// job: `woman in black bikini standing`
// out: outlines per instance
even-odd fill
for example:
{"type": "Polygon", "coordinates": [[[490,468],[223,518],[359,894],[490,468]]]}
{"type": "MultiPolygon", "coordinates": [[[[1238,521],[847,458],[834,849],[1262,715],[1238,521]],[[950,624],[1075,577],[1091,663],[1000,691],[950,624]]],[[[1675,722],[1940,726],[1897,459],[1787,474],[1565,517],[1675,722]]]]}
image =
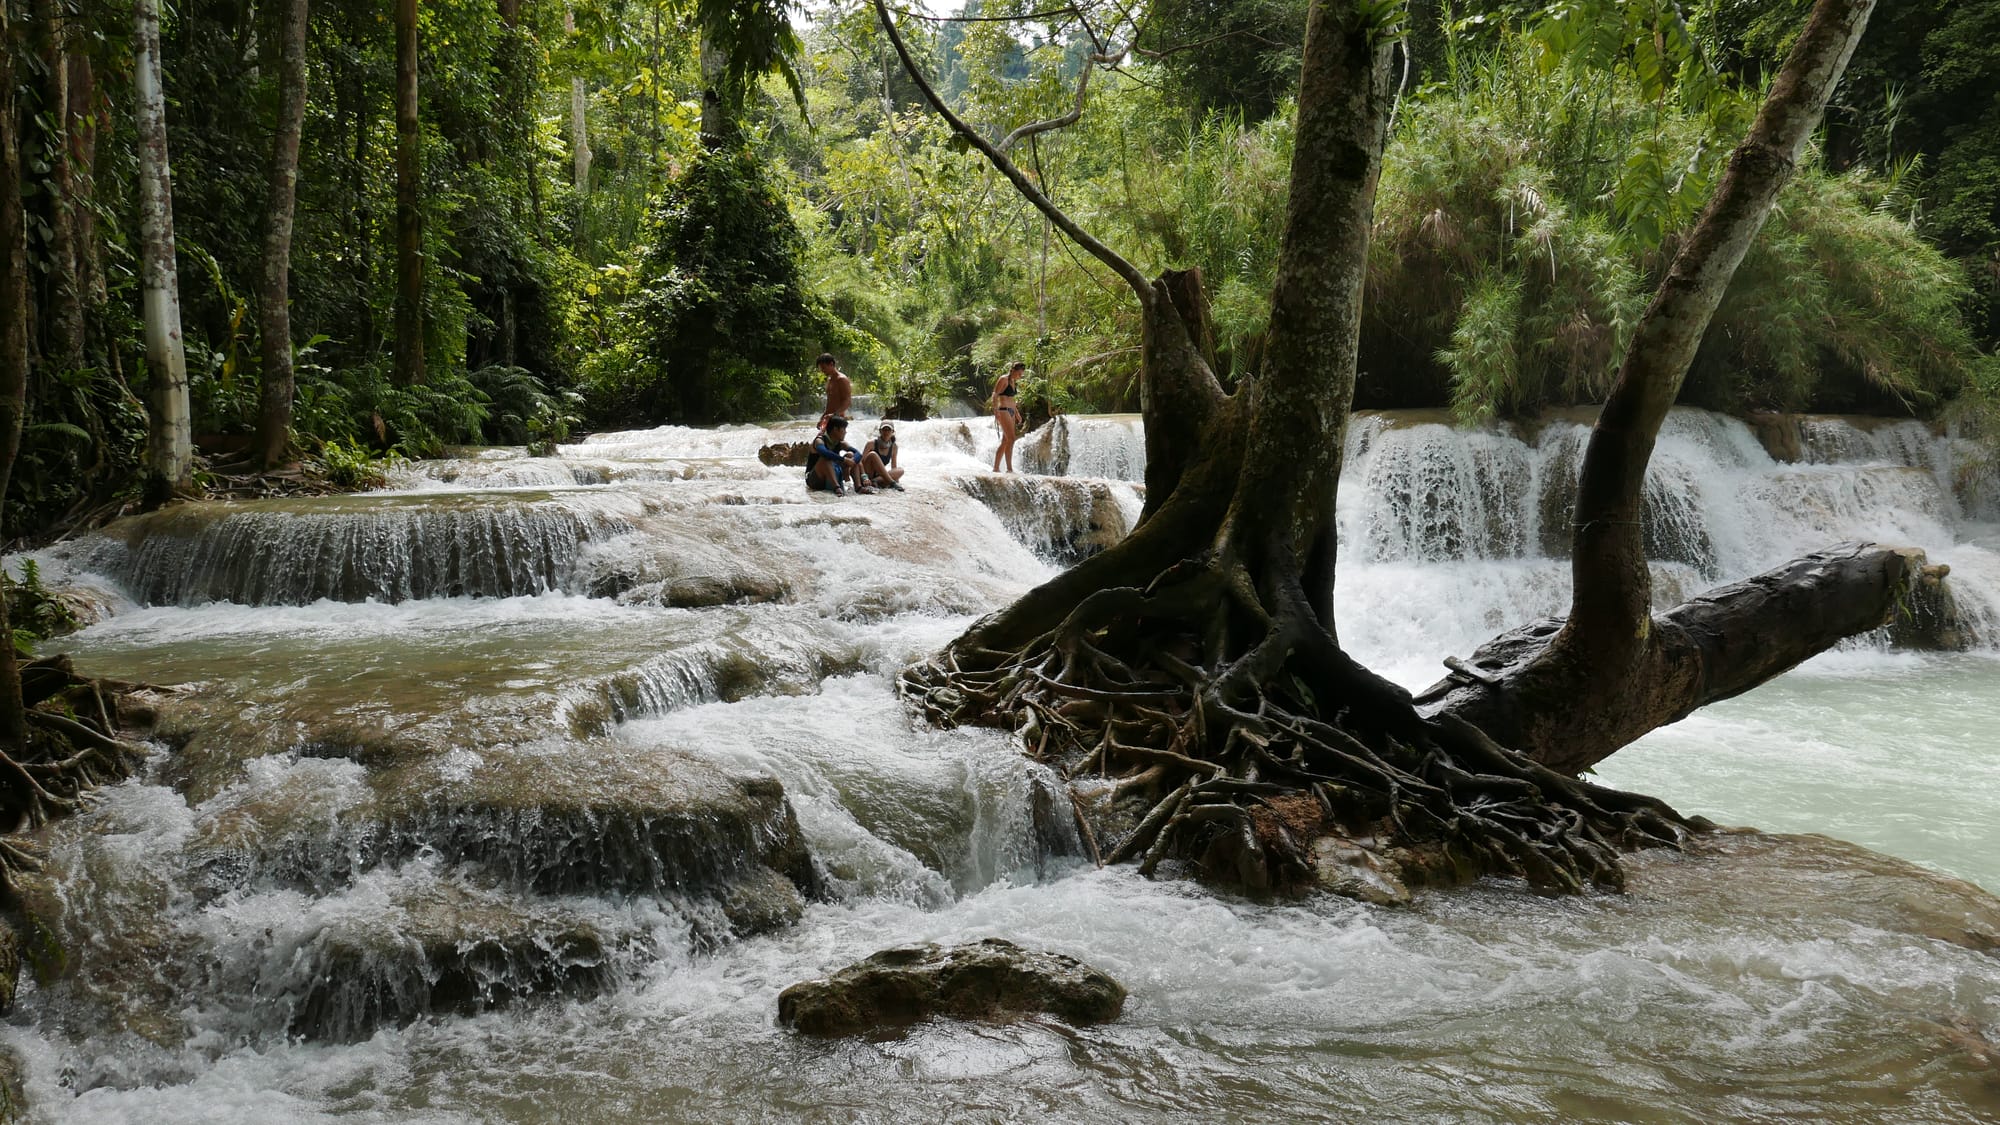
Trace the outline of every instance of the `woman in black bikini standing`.
{"type": "Polygon", "coordinates": [[[1012,451],[1019,431],[1022,416],[1018,404],[1018,385],[1026,370],[1024,362],[1014,362],[1004,376],[996,382],[993,400],[995,404],[994,417],[1001,430],[1001,440],[994,459],[993,471],[999,473],[1004,456],[1007,472],[1013,472],[1012,451]]]}

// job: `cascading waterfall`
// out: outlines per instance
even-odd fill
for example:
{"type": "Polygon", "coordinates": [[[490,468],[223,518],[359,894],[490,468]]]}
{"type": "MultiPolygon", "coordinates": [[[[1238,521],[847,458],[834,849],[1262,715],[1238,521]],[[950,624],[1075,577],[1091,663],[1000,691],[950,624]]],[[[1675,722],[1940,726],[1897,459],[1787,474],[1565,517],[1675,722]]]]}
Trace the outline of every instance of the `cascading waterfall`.
{"type": "MultiPolygon", "coordinates": [[[[838,499],[806,495],[797,469],[762,465],[759,450],[805,439],[810,424],[604,433],[541,458],[501,449],[399,467],[383,493],[179,507],[38,554],[48,580],[100,588],[112,616],[61,644],[87,673],[184,687],[161,699],[161,747],[144,774],[49,831],[50,871],[29,888],[44,971],[0,1040],[23,1061],[31,1103],[49,1120],[738,1120],[749,1117],[938,1119],[978,1103],[997,1115],[1123,1120],[1140,1115],[1320,1115],[1330,1103],[1367,1117],[1871,1117],[1913,1103],[1972,1118],[1996,1098],[1950,1044],[2000,1032],[2000,967],[1936,935],[2000,923],[1986,899],[1837,844],[1732,840],[1726,868],[1659,855],[1634,860],[1638,896],[1550,903],[1501,888],[1434,896],[1401,913],[1340,902],[1258,905],[1088,867],[1060,779],[1024,759],[1006,733],[917,727],[890,686],[902,665],[1130,528],[1143,502],[1144,433],[1137,417],[1065,417],[1020,441],[1016,477],[987,473],[997,438],[989,418],[897,423],[908,492],[838,499]],[[769,1022],[777,989],[892,943],[990,935],[1053,947],[1109,968],[1135,992],[1125,1021],[1089,1032],[941,1026],[828,1054],[796,1045],[769,1022]]],[[[1606,764],[1607,772],[1719,816],[1831,830],[2000,888],[1993,765],[1957,745],[2000,720],[2000,662],[1987,655],[1907,657],[1870,642],[1660,733],[1606,764]],[[1713,754],[1723,744],[1786,787],[1763,805],[1729,803],[1759,782],[1713,754]]],[[[1580,414],[1466,432],[1435,411],[1357,415],[1339,502],[1341,639],[1357,656],[1413,687],[1497,631],[1565,608],[1568,506],[1588,429],[1580,414]]],[[[1875,539],[1929,550],[1988,642],[2000,637],[2000,560],[1978,451],[1915,422],[1800,418],[1780,461],[1743,421],[1683,409],[1663,432],[1648,483],[1647,539],[1662,604],[1843,539],[1875,539]]]]}
{"type": "MultiPolygon", "coordinates": [[[[1585,419],[1558,417],[1533,430],[1511,426],[1468,434],[1428,411],[1389,415],[1363,413],[1353,424],[1338,513],[1343,556],[1337,601],[1343,639],[1360,656],[1414,686],[1436,675],[1440,655],[1466,652],[1504,628],[1566,609],[1569,506],[1589,429],[1585,419]]],[[[1910,421],[1864,431],[1844,419],[1805,419],[1801,425],[1820,451],[1810,463],[1776,461],[1743,421],[1683,408],[1672,413],[1655,450],[1646,485],[1645,540],[1654,564],[1656,601],[1663,607],[1725,581],[1749,576],[1832,543],[1858,539],[1921,547],[1954,568],[1954,592],[1977,628],[1990,639],[2000,621],[2000,556],[1978,545],[1959,493],[1969,450],[1910,421]]]]}

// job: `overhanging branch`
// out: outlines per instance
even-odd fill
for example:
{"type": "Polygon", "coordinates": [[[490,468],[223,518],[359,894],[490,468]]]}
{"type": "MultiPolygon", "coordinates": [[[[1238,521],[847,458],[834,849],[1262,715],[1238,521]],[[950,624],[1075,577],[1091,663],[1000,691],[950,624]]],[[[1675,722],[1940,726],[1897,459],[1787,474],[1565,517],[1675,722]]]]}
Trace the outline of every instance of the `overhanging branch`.
{"type": "Polygon", "coordinates": [[[1152,287],[1144,275],[1131,263],[1087,232],[1042,192],[1003,151],[964,122],[941,98],[919,68],[894,22],[883,0],[873,0],[879,19],[907,72],[931,107],[943,118],[956,135],[981,152],[1013,185],[1017,190],[1071,239],[1119,275],[1133,291],[1143,305],[1149,306],[1153,299],[1152,287]]]}

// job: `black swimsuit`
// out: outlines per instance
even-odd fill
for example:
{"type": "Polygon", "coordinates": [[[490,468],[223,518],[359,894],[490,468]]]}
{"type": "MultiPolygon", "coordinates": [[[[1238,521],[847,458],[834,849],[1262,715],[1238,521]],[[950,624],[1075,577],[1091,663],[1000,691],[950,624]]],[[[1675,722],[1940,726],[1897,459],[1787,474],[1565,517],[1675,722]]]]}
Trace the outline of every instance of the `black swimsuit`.
{"type": "MultiPolygon", "coordinates": [[[[1010,377],[1004,388],[997,391],[996,398],[1011,399],[1016,396],[1016,380],[1010,377]]],[[[1021,415],[1017,407],[1010,403],[1000,405],[996,409],[996,413],[1000,410],[1007,410],[1016,414],[1017,418],[1021,415]]]]}

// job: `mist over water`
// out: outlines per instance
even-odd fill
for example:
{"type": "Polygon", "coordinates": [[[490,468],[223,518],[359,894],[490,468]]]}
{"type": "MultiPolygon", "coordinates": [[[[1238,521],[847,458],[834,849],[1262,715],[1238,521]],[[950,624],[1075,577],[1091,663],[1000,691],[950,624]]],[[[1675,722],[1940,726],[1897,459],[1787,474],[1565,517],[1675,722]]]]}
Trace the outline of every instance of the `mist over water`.
{"type": "MultiPolygon", "coordinates": [[[[898,423],[908,493],[838,499],[806,495],[799,470],[761,466],[759,447],[806,436],[791,429],[671,427],[598,436],[543,459],[503,450],[408,466],[384,494],[177,509],[40,556],[47,575],[97,586],[117,613],[63,643],[86,672],[187,687],[169,715],[208,732],[50,833],[52,886],[78,968],[26,991],[4,1040],[25,1062],[31,1104],[48,1121],[640,1121],[1242,1118],[1978,1121],[2000,1114],[2000,1080],[1970,1047],[2000,1035],[2000,960],[1954,942],[2000,920],[1983,896],[1834,842],[1723,836],[1695,855],[1635,856],[1630,894],[1548,900],[1503,883],[1429,896],[1401,911],[1332,900],[1262,905],[1086,865],[1036,805],[1048,782],[1003,732],[928,730],[895,699],[894,672],[1136,520],[1146,454],[1136,418],[1068,418],[1022,442],[1015,463],[1041,477],[989,477],[994,435],[985,420],[898,423]],[[1082,957],[1131,987],[1126,1016],[1105,1027],[927,1025],[887,1042],[813,1043],[773,1027],[777,991],[897,943],[997,936],[1082,957]],[[759,778],[778,779],[821,891],[796,924],[753,933],[727,895],[631,876],[647,864],[759,847],[783,832],[759,778]],[[465,1016],[423,1007],[472,947],[489,1009],[465,1016]],[[749,809],[754,840],[668,810],[749,809]]],[[[1657,733],[1603,764],[1601,777],[1726,823],[1827,834],[2000,890],[1999,655],[1900,655],[1866,639],[1657,733]]],[[[1468,434],[1421,413],[1356,418],[1339,505],[1341,640],[1362,660],[1415,688],[1498,631],[1565,608],[1567,505],[1586,431],[1577,421],[1468,434]]],[[[1991,642],[2000,638],[2000,565],[1991,496],[1955,442],[1914,423],[1808,420],[1800,462],[1776,463],[1740,421],[1677,410],[1653,460],[1648,537],[1663,605],[1843,539],[1925,547],[1991,642]]]]}

